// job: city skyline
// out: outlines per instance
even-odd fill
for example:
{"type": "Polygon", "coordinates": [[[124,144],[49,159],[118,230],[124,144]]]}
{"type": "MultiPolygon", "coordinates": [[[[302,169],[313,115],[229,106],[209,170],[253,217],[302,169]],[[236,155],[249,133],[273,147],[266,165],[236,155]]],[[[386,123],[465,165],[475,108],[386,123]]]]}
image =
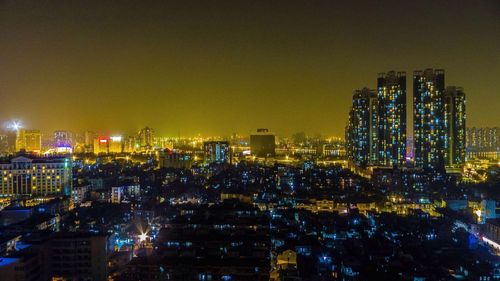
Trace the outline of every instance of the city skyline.
{"type": "Polygon", "coordinates": [[[494,59],[500,44],[498,12],[500,6],[492,0],[475,3],[409,3],[389,2],[379,5],[366,1],[351,3],[321,3],[314,5],[298,2],[289,3],[284,12],[278,3],[229,3],[184,5],[167,2],[135,7],[131,2],[118,7],[91,1],[85,3],[46,4],[5,2],[0,5],[0,34],[3,38],[0,57],[3,66],[0,72],[0,96],[3,104],[0,120],[22,119],[26,127],[48,131],[64,129],[76,131],[93,130],[114,133],[135,131],[147,125],[156,129],[159,135],[228,135],[234,132],[249,133],[262,126],[282,135],[303,131],[307,133],[342,136],[346,124],[352,91],[364,87],[376,89],[376,73],[392,70],[407,72],[408,93],[412,92],[411,75],[415,69],[443,68],[447,74],[446,84],[462,86],[467,93],[467,126],[498,126],[497,106],[500,102],[494,83],[500,72],[498,61],[494,59]]]}
{"type": "Polygon", "coordinates": [[[184,280],[215,281],[500,280],[500,131],[498,81],[500,74],[500,1],[302,0],[197,0],[86,1],[0,0],[0,279],[16,281],[79,280],[108,281],[149,281],[184,280]]]}

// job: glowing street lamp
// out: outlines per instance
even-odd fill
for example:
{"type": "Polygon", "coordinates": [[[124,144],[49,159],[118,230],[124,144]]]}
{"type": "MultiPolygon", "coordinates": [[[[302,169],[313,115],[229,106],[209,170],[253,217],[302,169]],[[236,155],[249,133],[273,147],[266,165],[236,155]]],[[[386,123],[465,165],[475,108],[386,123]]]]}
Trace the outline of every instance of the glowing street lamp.
{"type": "Polygon", "coordinates": [[[139,242],[143,242],[147,240],[148,236],[147,233],[142,233],[138,236],[139,238],[139,242]]]}
{"type": "Polygon", "coordinates": [[[482,215],[482,211],[479,209],[478,208],[475,212],[475,213],[477,217],[477,221],[480,222],[481,222],[482,215]]]}

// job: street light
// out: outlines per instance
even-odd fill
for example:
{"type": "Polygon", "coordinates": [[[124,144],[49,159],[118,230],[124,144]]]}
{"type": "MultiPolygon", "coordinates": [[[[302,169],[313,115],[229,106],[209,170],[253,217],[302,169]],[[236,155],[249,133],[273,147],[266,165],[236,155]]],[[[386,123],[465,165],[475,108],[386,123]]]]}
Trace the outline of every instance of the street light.
{"type": "Polygon", "coordinates": [[[143,242],[146,241],[146,240],[148,237],[147,233],[142,233],[138,236],[139,238],[139,242],[143,242]]]}

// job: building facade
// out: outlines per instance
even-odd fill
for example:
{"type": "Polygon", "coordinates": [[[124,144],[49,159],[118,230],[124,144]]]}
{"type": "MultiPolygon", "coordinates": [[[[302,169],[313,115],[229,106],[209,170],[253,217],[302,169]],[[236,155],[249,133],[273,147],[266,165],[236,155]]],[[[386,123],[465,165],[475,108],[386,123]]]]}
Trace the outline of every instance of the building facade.
{"type": "Polygon", "coordinates": [[[83,233],[58,233],[50,240],[47,249],[48,253],[50,270],[55,280],[88,280],[103,281],[107,280],[107,236],[94,235],[83,233]]]}
{"type": "Polygon", "coordinates": [[[406,115],[406,72],[401,72],[390,71],[387,73],[380,73],[377,80],[378,112],[378,165],[383,166],[399,166],[404,164],[406,160],[406,132],[407,128],[406,115]]]}
{"type": "Polygon", "coordinates": [[[423,71],[415,71],[413,76],[414,136],[414,154],[416,166],[422,168],[429,170],[443,170],[445,165],[445,145],[446,141],[445,126],[445,117],[444,94],[445,77],[444,70],[440,69],[427,69],[423,71]]]}
{"type": "Polygon", "coordinates": [[[466,133],[465,94],[462,87],[450,86],[446,88],[444,95],[445,119],[445,129],[446,133],[445,144],[445,165],[451,167],[462,166],[465,164],[466,150],[466,133]]]}
{"type": "Polygon", "coordinates": [[[376,165],[378,162],[378,116],[378,100],[377,95],[374,91],[364,87],[363,89],[354,91],[348,124],[346,128],[346,142],[348,159],[358,166],[365,167],[371,165],[376,165]]]}
{"type": "Polygon", "coordinates": [[[36,196],[59,195],[64,194],[68,195],[71,193],[72,177],[71,163],[69,158],[29,158],[21,156],[11,159],[9,163],[4,163],[0,164],[0,196],[5,197],[32,196],[36,196]]]}
{"type": "Polygon", "coordinates": [[[229,163],[230,159],[230,154],[231,154],[229,142],[225,141],[208,141],[203,144],[205,156],[205,162],[208,163],[217,163],[221,164],[225,163],[229,163]]]}
{"type": "Polygon", "coordinates": [[[257,129],[257,133],[251,134],[250,139],[251,153],[258,157],[274,157],[276,148],[276,140],[274,134],[270,133],[268,129],[257,129]]]}
{"type": "Polygon", "coordinates": [[[496,127],[485,127],[481,128],[475,127],[467,128],[466,133],[466,142],[467,158],[470,159],[478,158],[483,159],[489,159],[496,160],[500,158],[500,128],[496,127]]]}
{"type": "Polygon", "coordinates": [[[0,134],[0,156],[3,155],[7,155],[9,152],[9,146],[8,135],[0,134]]]}
{"type": "Polygon", "coordinates": [[[17,131],[16,136],[16,151],[19,151],[23,150],[31,152],[40,152],[41,150],[42,143],[41,138],[41,132],[38,130],[28,130],[21,128],[20,127],[17,131]]]}

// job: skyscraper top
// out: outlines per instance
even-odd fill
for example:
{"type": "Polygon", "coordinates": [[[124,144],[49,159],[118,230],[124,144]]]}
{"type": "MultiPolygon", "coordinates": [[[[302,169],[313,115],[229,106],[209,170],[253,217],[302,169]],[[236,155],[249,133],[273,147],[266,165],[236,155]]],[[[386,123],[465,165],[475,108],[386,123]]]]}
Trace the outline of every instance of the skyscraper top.
{"type": "Polygon", "coordinates": [[[423,75],[427,77],[431,77],[435,75],[437,75],[444,74],[445,70],[443,69],[436,69],[428,68],[424,70],[418,70],[414,71],[414,76],[421,76],[423,75]]]}
{"type": "Polygon", "coordinates": [[[390,70],[392,71],[378,73],[378,78],[384,78],[390,80],[391,82],[393,78],[395,83],[396,81],[396,79],[401,77],[405,77],[406,76],[406,72],[404,71],[399,71],[397,72],[393,70],[390,70]]]}

